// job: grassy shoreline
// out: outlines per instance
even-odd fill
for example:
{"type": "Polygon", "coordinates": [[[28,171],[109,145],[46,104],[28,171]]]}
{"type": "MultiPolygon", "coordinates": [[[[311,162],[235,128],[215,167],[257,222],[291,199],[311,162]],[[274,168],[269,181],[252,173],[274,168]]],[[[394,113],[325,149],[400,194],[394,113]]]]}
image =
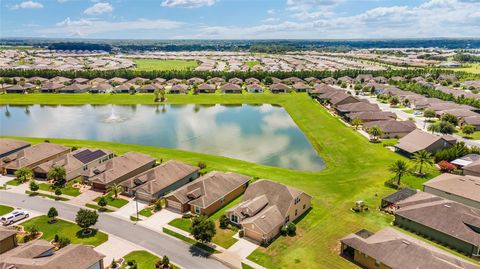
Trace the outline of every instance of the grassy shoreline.
{"type": "MultiPolygon", "coordinates": [[[[355,266],[338,255],[339,239],[362,228],[374,231],[391,224],[392,217],[375,210],[379,205],[381,197],[394,191],[384,186],[384,182],[393,176],[388,171],[389,165],[396,160],[405,158],[386,149],[380,144],[369,143],[363,136],[341,123],[339,119],[330,115],[324,108],[305,94],[292,93],[284,95],[265,94],[201,95],[167,95],[167,104],[257,104],[266,103],[280,105],[285,108],[297,125],[303,132],[328,166],[319,172],[294,171],[283,168],[267,166],[224,157],[164,148],[108,142],[61,139],[48,139],[52,142],[79,147],[96,147],[114,150],[118,154],[133,151],[142,152],[164,160],[175,159],[194,164],[201,160],[206,162],[208,170],[232,171],[260,178],[268,178],[304,190],[313,196],[313,209],[297,226],[297,237],[279,237],[267,248],[259,248],[248,258],[268,268],[291,268],[295,267],[314,268],[355,268],[355,266]],[[350,210],[356,200],[363,200],[371,209],[368,213],[356,214],[350,210]]],[[[64,95],[32,94],[30,95],[5,95],[0,98],[0,104],[153,104],[153,95],[64,95]]],[[[420,179],[408,174],[404,180],[409,186],[420,186],[426,179],[420,179]]],[[[21,138],[34,143],[42,142],[43,138],[21,138]]],[[[429,177],[435,176],[438,172],[432,170],[429,177]]]]}

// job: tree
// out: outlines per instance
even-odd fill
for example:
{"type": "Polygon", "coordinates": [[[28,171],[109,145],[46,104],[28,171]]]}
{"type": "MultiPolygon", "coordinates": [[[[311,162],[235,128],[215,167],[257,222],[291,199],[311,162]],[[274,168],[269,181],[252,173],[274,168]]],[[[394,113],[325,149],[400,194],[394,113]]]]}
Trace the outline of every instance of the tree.
{"type": "Polygon", "coordinates": [[[440,129],[438,123],[435,123],[428,125],[427,130],[432,132],[433,135],[436,132],[440,132],[440,129]]]}
{"type": "Polygon", "coordinates": [[[429,118],[434,118],[436,115],[435,111],[434,111],[430,109],[425,109],[423,115],[424,117],[429,118]]]}
{"type": "Polygon", "coordinates": [[[154,92],[154,102],[158,102],[159,98],[159,89],[155,89],[154,92]]]}
{"type": "Polygon", "coordinates": [[[208,219],[207,217],[202,215],[202,216],[195,217],[192,221],[191,228],[191,233],[194,238],[199,241],[204,242],[211,242],[212,239],[216,233],[215,225],[213,221],[208,219]]]}
{"type": "Polygon", "coordinates": [[[160,96],[160,101],[163,102],[165,101],[165,96],[166,92],[164,88],[161,88],[159,92],[160,96]]]}
{"type": "Polygon", "coordinates": [[[26,167],[22,168],[21,168],[17,170],[16,170],[14,174],[15,174],[17,181],[21,182],[19,183],[24,183],[24,182],[29,180],[33,178],[33,172],[30,168],[26,167]]]}
{"type": "Polygon", "coordinates": [[[401,179],[408,171],[408,167],[406,162],[402,160],[398,160],[392,164],[389,169],[393,174],[394,172],[396,179],[397,177],[397,186],[400,186],[401,180],[401,179]]]}
{"type": "Polygon", "coordinates": [[[296,234],[296,225],[292,222],[290,222],[287,226],[286,228],[287,232],[288,235],[292,236],[296,234]]]}
{"type": "Polygon", "coordinates": [[[114,195],[115,200],[118,196],[118,193],[121,193],[123,191],[123,187],[120,185],[116,183],[111,184],[113,185],[108,186],[107,191],[114,194],[114,195]]]}
{"type": "Polygon", "coordinates": [[[400,102],[400,100],[398,96],[392,96],[389,101],[390,103],[390,105],[395,106],[399,104],[400,102]]]}
{"type": "Polygon", "coordinates": [[[55,194],[57,197],[58,200],[62,194],[62,192],[60,188],[56,188],[55,190],[55,194]]]}
{"type": "Polygon", "coordinates": [[[372,136],[372,140],[375,141],[376,141],[382,136],[383,132],[378,126],[373,126],[369,128],[368,128],[367,132],[372,136]]]}
{"type": "Polygon", "coordinates": [[[454,115],[447,113],[446,113],[442,115],[440,119],[441,119],[441,121],[449,122],[455,126],[458,125],[459,121],[458,117],[457,117],[454,115]]]}
{"type": "Polygon", "coordinates": [[[57,165],[53,165],[48,172],[47,175],[48,178],[54,181],[54,185],[58,186],[62,186],[65,184],[66,178],[66,171],[64,167],[62,166],[57,165]]]}
{"type": "Polygon", "coordinates": [[[36,181],[31,181],[30,186],[29,184],[29,189],[33,192],[35,192],[39,190],[39,186],[34,182],[36,181]]]}
{"type": "Polygon", "coordinates": [[[430,166],[434,164],[434,158],[432,154],[431,153],[424,150],[421,150],[413,154],[412,159],[419,165],[419,169],[418,173],[421,174],[422,174],[422,169],[424,164],[430,165],[430,166]]]}
{"type": "Polygon", "coordinates": [[[107,202],[105,198],[105,197],[102,196],[102,198],[101,196],[97,203],[97,204],[101,207],[102,211],[107,204],[107,202]]]}
{"type": "Polygon", "coordinates": [[[168,268],[170,264],[169,258],[168,258],[165,254],[162,259],[162,264],[164,268],[168,268]]]}
{"type": "Polygon", "coordinates": [[[228,218],[225,214],[224,214],[220,216],[219,220],[220,224],[220,228],[224,229],[228,228],[229,224],[230,224],[230,222],[228,218]]]}
{"type": "Polygon", "coordinates": [[[48,212],[47,215],[50,219],[50,223],[54,223],[56,220],[57,215],[58,217],[58,213],[55,207],[51,207],[48,212]]]}
{"type": "Polygon", "coordinates": [[[95,225],[97,221],[99,216],[97,212],[93,210],[84,209],[80,209],[77,213],[75,221],[83,230],[88,231],[91,226],[95,225]]]}
{"type": "Polygon", "coordinates": [[[475,133],[476,129],[476,127],[472,125],[467,124],[463,124],[465,125],[462,125],[461,129],[463,134],[467,135],[471,135],[471,134],[475,133]]]}
{"type": "Polygon", "coordinates": [[[353,120],[352,118],[351,125],[357,130],[360,125],[362,125],[363,121],[362,120],[358,118],[354,118],[353,120]]]}
{"type": "Polygon", "coordinates": [[[435,124],[438,124],[439,132],[443,134],[453,134],[455,131],[455,127],[451,122],[445,121],[439,121],[441,122],[435,124]]]}

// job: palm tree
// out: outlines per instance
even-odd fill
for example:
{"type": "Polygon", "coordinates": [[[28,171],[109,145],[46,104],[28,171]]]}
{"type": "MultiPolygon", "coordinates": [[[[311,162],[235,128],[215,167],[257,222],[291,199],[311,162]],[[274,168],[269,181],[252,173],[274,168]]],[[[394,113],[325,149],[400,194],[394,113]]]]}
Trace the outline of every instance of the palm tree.
{"type": "Polygon", "coordinates": [[[382,136],[383,132],[378,126],[373,126],[366,131],[372,136],[372,140],[375,141],[382,136]]]}
{"type": "Polygon", "coordinates": [[[33,172],[30,168],[26,167],[22,168],[21,168],[15,171],[15,175],[18,181],[22,183],[28,180],[33,178],[33,172]]]}
{"type": "Polygon", "coordinates": [[[395,173],[395,177],[397,178],[397,186],[400,186],[401,181],[401,177],[407,173],[408,171],[408,166],[406,162],[402,160],[398,160],[392,164],[389,169],[391,172],[395,173]]]}
{"type": "Polygon", "coordinates": [[[122,192],[123,191],[123,187],[120,185],[116,183],[113,184],[109,186],[108,185],[107,191],[114,194],[114,198],[117,198],[118,197],[118,193],[122,192]]]}
{"type": "Polygon", "coordinates": [[[434,124],[430,124],[427,128],[427,130],[432,132],[433,135],[436,132],[440,132],[440,128],[438,124],[436,123],[432,123],[434,124]]]}
{"type": "Polygon", "coordinates": [[[357,118],[353,118],[355,119],[352,119],[351,125],[357,130],[359,126],[363,123],[361,119],[357,118]]]}
{"type": "Polygon", "coordinates": [[[56,186],[57,185],[63,185],[66,177],[66,171],[64,167],[63,166],[55,165],[51,167],[52,168],[48,171],[47,176],[48,178],[53,180],[56,186]]]}
{"type": "Polygon", "coordinates": [[[430,165],[430,166],[434,164],[434,158],[432,154],[431,153],[424,150],[421,150],[413,154],[412,159],[419,165],[419,169],[418,173],[421,174],[422,174],[422,169],[424,164],[430,165]]]}

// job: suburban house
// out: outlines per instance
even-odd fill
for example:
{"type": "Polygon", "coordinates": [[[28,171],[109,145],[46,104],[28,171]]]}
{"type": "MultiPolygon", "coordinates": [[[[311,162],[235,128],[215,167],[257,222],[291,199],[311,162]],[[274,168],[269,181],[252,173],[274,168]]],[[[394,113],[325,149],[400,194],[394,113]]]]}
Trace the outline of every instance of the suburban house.
{"type": "Polygon", "coordinates": [[[372,127],[375,126],[379,127],[382,131],[382,138],[400,138],[405,136],[415,130],[416,126],[414,122],[408,121],[385,120],[387,121],[375,121],[365,122],[363,125],[363,129],[367,130],[372,127]]]}
{"type": "Polygon", "coordinates": [[[240,203],[228,210],[226,214],[232,223],[241,227],[244,232],[244,236],[261,243],[267,243],[273,239],[280,231],[283,226],[288,223],[293,221],[310,209],[312,197],[304,192],[300,190],[269,180],[261,179],[250,185],[247,189],[240,203]]]}
{"type": "Polygon", "coordinates": [[[464,156],[463,156],[452,161],[450,162],[458,167],[462,168],[478,160],[480,160],[480,155],[478,154],[468,154],[464,156]]]}
{"type": "Polygon", "coordinates": [[[199,168],[176,160],[170,160],[162,164],[124,181],[120,184],[124,187],[124,193],[130,196],[134,196],[138,199],[146,201],[151,201],[159,198],[163,196],[167,193],[177,189],[199,177],[199,168]]]}
{"type": "Polygon", "coordinates": [[[479,176],[480,178],[480,160],[477,160],[463,167],[463,171],[464,175],[479,176]]]}
{"type": "Polygon", "coordinates": [[[196,214],[211,215],[223,206],[242,194],[246,189],[251,178],[247,176],[230,172],[222,172],[214,171],[204,175],[199,178],[176,190],[165,196],[167,207],[181,212],[185,212],[189,211],[196,214]]]}
{"type": "Polygon", "coordinates": [[[228,83],[239,85],[242,85],[243,84],[243,80],[239,78],[238,78],[234,77],[236,78],[232,78],[228,80],[228,83]]]}
{"type": "Polygon", "coordinates": [[[478,256],[480,252],[480,210],[452,201],[441,198],[430,194],[432,196],[422,195],[417,198],[417,194],[397,204],[400,208],[395,211],[395,217],[394,224],[414,232],[455,249],[469,256],[478,256]]]}
{"type": "Polygon", "coordinates": [[[203,84],[198,85],[197,89],[199,93],[215,93],[216,89],[216,85],[212,84],[203,83],[203,84]]]}
{"type": "Polygon", "coordinates": [[[464,125],[472,125],[477,129],[475,130],[480,131],[480,115],[478,116],[473,116],[465,117],[461,119],[461,124],[464,125]]]}
{"type": "Polygon", "coordinates": [[[151,83],[149,84],[142,85],[139,89],[138,87],[138,92],[143,93],[152,93],[156,90],[158,89],[162,89],[165,87],[162,85],[158,85],[151,83]]]}
{"type": "Polygon", "coordinates": [[[254,78],[247,78],[245,81],[246,84],[259,84],[260,82],[258,79],[254,78]]]}
{"type": "Polygon", "coordinates": [[[246,86],[246,90],[251,93],[263,93],[263,87],[261,85],[257,84],[247,84],[246,86]]]}
{"type": "Polygon", "coordinates": [[[90,92],[93,93],[105,93],[110,92],[113,90],[113,86],[111,84],[107,83],[96,83],[90,87],[90,92]]]}
{"type": "Polygon", "coordinates": [[[305,82],[301,79],[297,77],[290,77],[283,80],[286,83],[293,84],[297,83],[301,83],[305,82]]]}
{"type": "Polygon", "coordinates": [[[296,92],[307,92],[307,91],[310,87],[310,86],[302,82],[297,82],[293,84],[292,87],[296,92]]]}
{"type": "Polygon", "coordinates": [[[55,166],[60,166],[64,168],[66,172],[66,176],[65,180],[69,181],[78,177],[85,171],[91,168],[94,168],[107,161],[114,157],[114,153],[110,151],[99,149],[92,150],[86,148],[82,148],[74,151],[61,156],[55,159],[43,163],[39,165],[33,169],[34,174],[36,179],[47,179],[47,175],[50,169],[55,166]]]}
{"type": "Polygon", "coordinates": [[[23,141],[11,139],[2,139],[4,138],[0,139],[0,159],[6,156],[14,153],[18,151],[26,148],[30,146],[32,144],[23,141]]]}
{"type": "Polygon", "coordinates": [[[365,112],[360,112],[350,113],[346,115],[346,118],[350,121],[356,118],[360,119],[363,123],[369,122],[373,122],[395,120],[396,118],[396,114],[392,112],[378,111],[363,111],[365,112]]]}
{"type": "Polygon", "coordinates": [[[89,91],[90,87],[90,86],[84,84],[74,83],[70,85],[68,85],[66,86],[57,90],[58,93],[83,93],[89,91]]]}
{"type": "Polygon", "coordinates": [[[108,83],[108,80],[103,78],[98,77],[96,78],[95,78],[89,81],[88,84],[93,85],[105,83],[108,83]]]}
{"type": "Polygon", "coordinates": [[[353,83],[353,79],[351,77],[347,76],[342,76],[344,77],[341,77],[337,79],[337,83],[339,82],[343,82],[348,84],[352,84],[353,83]]]}
{"type": "Polygon", "coordinates": [[[118,77],[115,77],[109,80],[109,82],[110,84],[115,85],[119,85],[124,83],[128,80],[127,79],[118,77]]]}
{"type": "Polygon", "coordinates": [[[290,88],[288,85],[281,83],[275,83],[271,85],[270,84],[269,88],[272,93],[286,93],[290,92],[291,89],[290,88]]]}
{"type": "Polygon", "coordinates": [[[103,259],[105,256],[99,253],[89,246],[78,244],[71,244],[63,248],[56,250],[55,246],[48,241],[44,240],[33,240],[18,247],[16,247],[0,255],[0,268],[11,269],[28,269],[66,268],[73,269],[104,269],[103,259]]]}
{"type": "Polygon", "coordinates": [[[242,93],[242,87],[237,84],[229,83],[227,83],[220,86],[220,91],[223,93],[242,93]]]}
{"type": "Polygon", "coordinates": [[[464,176],[446,173],[444,173],[428,181],[423,184],[424,192],[430,193],[438,196],[447,199],[461,203],[468,206],[480,209],[480,177],[468,175],[464,176]]]}
{"type": "MultiPolygon", "coordinates": [[[[325,78],[321,80],[322,82],[330,85],[334,85],[337,82],[335,78],[331,77],[326,77],[328,78],[325,78]]],[[[310,81],[306,79],[304,80],[306,81],[310,83],[310,82],[314,82],[319,81],[315,78],[312,78],[314,79],[310,81]]]]}
{"type": "Polygon", "coordinates": [[[418,191],[408,188],[403,188],[385,197],[381,200],[381,209],[382,209],[389,212],[394,212],[397,208],[397,204],[402,201],[416,194],[417,192],[418,191]]]}
{"type": "Polygon", "coordinates": [[[416,152],[421,150],[425,150],[431,153],[435,153],[437,151],[441,149],[448,148],[456,144],[456,140],[454,137],[447,135],[439,136],[422,131],[418,129],[416,129],[400,139],[398,143],[395,146],[396,151],[405,155],[410,156],[416,152]]]}
{"type": "Polygon", "coordinates": [[[373,75],[369,74],[361,74],[359,75],[355,78],[356,83],[357,82],[363,83],[366,82],[370,82],[368,81],[373,80],[373,75]]]}
{"type": "Polygon", "coordinates": [[[204,83],[205,80],[201,78],[195,77],[188,79],[187,82],[190,86],[191,85],[197,84],[204,83]]]}
{"type": "Polygon", "coordinates": [[[70,84],[72,81],[72,79],[60,76],[55,76],[57,77],[52,78],[48,81],[53,82],[54,82],[62,84],[70,84]]]}
{"type": "Polygon", "coordinates": [[[342,105],[352,103],[360,102],[357,98],[353,96],[342,91],[337,91],[335,94],[331,95],[329,99],[328,100],[330,104],[336,107],[342,105]]]}
{"type": "Polygon", "coordinates": [[[57,92],[66,85],[60,83],[54,82],[47,82],[40,88],[40,92],[43,93],[53,93],[57,92]]]}
{"type": "Polygon", "coordinates": [[[189,90],[189,86],[185,84],[177,84],[175,85],[174,85],[170,88],[169,93],[174,94],[187,94],[189,90]]]}
{"type": "Polygon", "coordinates": [[[118,184],[132,177],[148,170],[154,167],[156,160],[149,155],[133,152],[128,152],[126,154],[116,157],[105,162],[98,166],[90,168],[82,173],[84,180],[92,185],[94,189],[105,190],[112,184],[118,184]]]}
{"type": "Polygon", "coordinates": [[[311,96],[317,96],[319,95],[328,93],[338,91],[337,89],[331,86],[324,84],[315,84],[313,87],[313,89],[309,89],[307,93],[311,96]]]}
{"type": "Polygon", "coordinates": [[[17,230],[13,228],[8,228],[1,226],[0,227],[0,254],[4,253],[16,247],[17,245],[17,240],[16,238],[17,230]]]}
{"type": "Polygon", "coordinates": [[[338,114],[343,115],[350,113],[362,112],[373,111],[380,111],[380,109],[377,104],[373,104],[366,102],[353,102],[355,103],[351,103],[340,105],[338,105],[335,109],[337,110],[338,114]]]}
{"type": "Polygon", "coordinates": [[[17,84],[9,87],[5,88],[5,92],[8,93],[18,93],[22,94],[26,92],[27,88],[19,84],[17,84]]]}
{"type": "Polygon", "coordinates": [[[372,269],[457,269],[479,269],[479,266],[422,241],[389,227],[387,227],[375,233],[363,229],[355,233],[348,235],[340,240],[341,243],[340,254],[344,257],[351,260],[359,265],[363,268],[372,269]]]}
{"type": "Polygon", "coordinates": [[[70,148],[61,145],[48,143],[43,143],[28,147],[23,149],[6,156],[1,159],[0,168],[2,172],[12,176],[18,169],[23,168],[28,168],[33,169],[39,165],[43,163],[57,158],[69,152],[70,152],[70,148]]]}
{"type": "Polygon", "coordinates": [[[220,84],[225,82],[225,79],[218,77],[214,77],[207,80],[208,85],[209,84],[220,84]]]}

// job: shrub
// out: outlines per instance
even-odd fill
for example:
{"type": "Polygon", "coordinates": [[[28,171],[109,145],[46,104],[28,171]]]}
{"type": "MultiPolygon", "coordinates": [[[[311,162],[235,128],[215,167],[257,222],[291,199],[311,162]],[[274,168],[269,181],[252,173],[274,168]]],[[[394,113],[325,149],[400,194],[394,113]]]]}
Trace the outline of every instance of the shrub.
{"type": "Polygon", "coordinates": [[[228,227],[230,223],[230,222],[227,216],[225,215],[221,215],[220,219],[219,220],[220,224],[220,228],[224,229],[228,228],[228,227]]]}
{"type": "Polygon", "coordinates": [[[54,237],[53,242],[58,242],[59,241],[59,237],[58,234],[55,234],[54,237]]]}
{"type": "Polygon", "coordinates": [[[161,200],[160,199],[156,201],[154,206],[154,210],[156,211],[160,211],[162,208],[161,200]]]}
{"type": "Polygon", "coordinates": [[[287,225],[287,229],[286,227],[288,235],[292,236],[296,234],[296,225],[292,222],[291,222],[287,225]]]}
{"type": "Polygon", "coordinates": [[[136,262],[135,260],[128,260],[127,263],[128,266],[132,266],[137,263],[136,262]]]}
{"type": "Polygon", "coordinates": [[[283,226],[280,231],[281,235],[286,236],[288,232],[287,229],[287,227],[283,226]]]}
{"type": "Polygon", "coordinates": [[[29,186],[30,190],[33,192],[35,192],[39,190],[39,186],[33,181],[32,181],[29,186]]]}
{"type": "Polygon", "coordinates": [[[56,188],[55,191],[55,195],[59,196],[62,195],[62,192],[60,188],[56,188]]]}
{"type": "Polygon", "coordinates": [[[199,161],[198,163],[198,167],[201,169],[205,169],[207,166],[205,162],[203,161],[199,161]]]}
{"type": "Polygon", "coordinates": [[[244,237],[244,232],[245,231],[241,230],[239,232],[239,237],[242,238],[244,237]]]}
{"type": "Polygon", "coordinates": [[[58,245],[60,249],[61,248],[68,246],[71,242],[70,239],[69,239],[65,237],[59,237],[57,243],[58,241],[58,245]]]}
{"type": "Polygon", "coordinates": [[[456,169],[456,167],[455,165],[450,163],[447,161],[444,160],[438,163],[438,164],[442,172],[450,172],[456,169]]]}
{"type": "Polygon", "coordinates": [[[112,261],[110,265],[110,268],[116,268],[117,267],[117,263],[113,258],[112,261]]]}

